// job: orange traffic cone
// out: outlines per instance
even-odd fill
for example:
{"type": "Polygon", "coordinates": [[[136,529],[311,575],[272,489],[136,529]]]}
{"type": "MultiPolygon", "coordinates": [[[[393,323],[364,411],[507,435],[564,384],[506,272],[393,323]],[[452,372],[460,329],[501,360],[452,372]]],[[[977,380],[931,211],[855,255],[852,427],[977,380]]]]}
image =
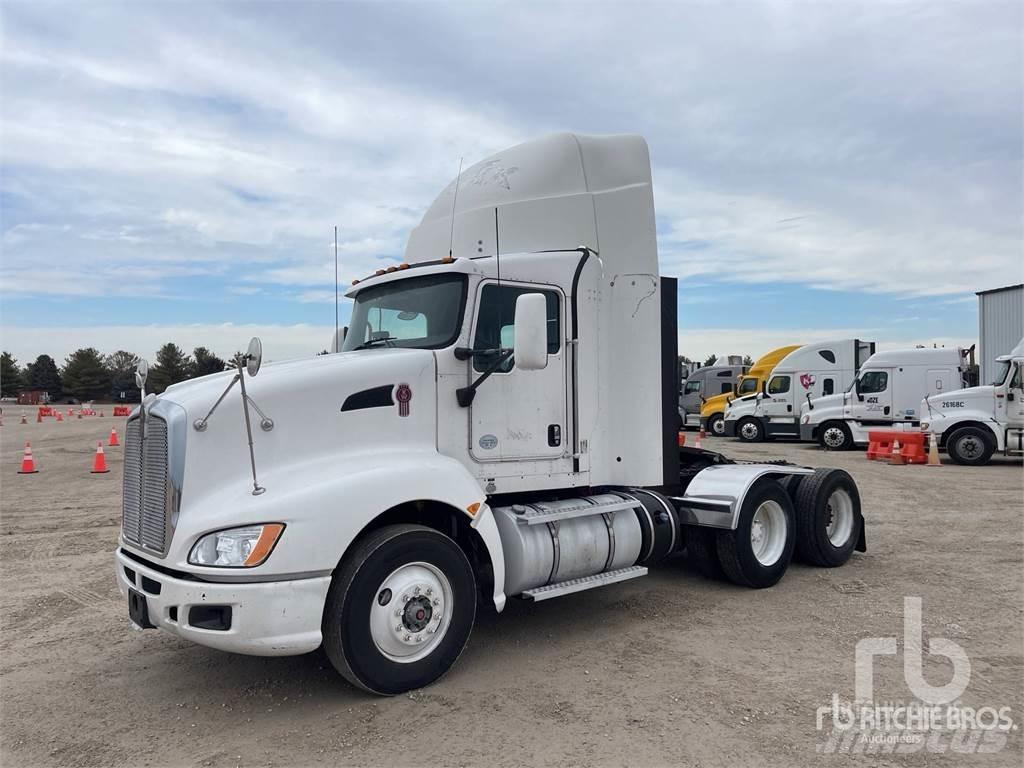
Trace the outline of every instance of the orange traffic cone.
{"type": "Polygon", "coordinates": [[[102,441],[97,441],[97,450],[95,455],[93,467],[90,473],[108,473],[109,471],[106,465],[102,441]]]}
{"type": "Polygon", "coordinates": [[[685,433],[680,431],[677,438],[679,447],[684,447],[686,438],[685,433]]]}
{"type": "Polygon", "coordinates": [[[898,439],[893,441],[891,452],[890,464],[895,465],[902,465],[905,463],[903,459],[901,447],[898,439]]]}
{"type": "Polygon", "coordinates": [[[104,417],[104,412],[101,410],[99,413],[99,417],[104,417]]]}
{"type": "Polygon", "coordinates": [[[930,433],[928,456],[926,466],[942,466],[939,455],[937,438],[936,433],[930,433]]]}
{"type": "Polygon", "coordinates": [[[63,414],[59,411],[55,411],[56,419],[59,422],[65,421],[64,420],[63,414]]]}
{"type": "Polygon", "coordinates": [[[108,445],[112,447],[120,445],[118,435],[115,428],[112,427],[111,431],[109,436],[108,445]]]}
{"type": "Polygon", "coordinates": [[[23,455],[23,459],[18,474],[28,474],[37,473],[38,471],[35,467],[31,449],[30,443],[26,442],[23,455]]]}
{"type": "Polygon", "coordinates": [[[43,418],[42,411],[40,410],[38,411],[37,412],[37,416],[36,423],[41,423],[43,422],[43,418]]]}
{"type": "Polygon", "coordinates": [[[27,420],[26,415],[22,412],[20,424],[24,425],[28,423],[27,420]]]}
{"type": "Polygon", "coordinates": [[[67,412],[68,417],[70,417],[73,415],[74,411],[74,409],[73,408],[69,408],[67,412]]]}
{"type": "Polygon", "coordinates": [[[77,415],[78,420],[82,419],[83,414],[82,413],[80,410],[77,415]]]}
{"type": "Polygon", "coordinates": [[[702,449],[702,441],[705,436],[705,431],[703,427],[701,427],[698,433],[694,448],[702,449]]]}

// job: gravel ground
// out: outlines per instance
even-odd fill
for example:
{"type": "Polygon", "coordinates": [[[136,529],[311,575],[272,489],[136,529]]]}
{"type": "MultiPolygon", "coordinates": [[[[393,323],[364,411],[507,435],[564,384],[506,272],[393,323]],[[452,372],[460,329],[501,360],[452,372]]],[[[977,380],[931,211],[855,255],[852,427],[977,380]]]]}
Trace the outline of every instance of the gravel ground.
{"type": "MultiPolygon", "coordinates": [[[[826,454],[809,445],[776,443],[750,445],[708,438],[705,445],[737,458],[785,458],[810,466],[829,465],[847,468],[861,485],[869,549],[838,570],[793,565],[779,586],[758,592],[702,579],[681,559],[654,570],[649,577],[538,604],[511,600],[504,614],[482,613],[466,652],[451,673],[428,689],[384,700],[355,691],[333,672],[322,653],[278,660],[233,656],[189,644],[165,633],[132,631],[113,576],[122,468],[120,448],[108,448],[109,475],[89,474],[96,441],[124,422],[110,417],[20,425],[18,407],[5,407],[0,437],[0,763],[6,766],[563,765],[839,765],[1021,765],[1021,730],[1011,731],[999,752],[982,754],[938,753],[823,754],[826,735],[816,729],[816,709],[853,696],[855,644],[866,637],[903,636],[903,597],[922,597],[924,638],[949,638],[965,650],[972,676],[960,702],[967,707],[1010,707],[1015,723],[1024,723],[1024,535],[1021,461],[997,459],[988,467],[895,467],[868,462],[861,453],[826,454]],[[24,440],[31,439],[40,474],[16,475],[24,440]]],[[[887,656],[875,663],[875,701],[908,701],[901,656],[887,656]]],[[[935,686],[949,681],[953,667],[940,656],[924,654],[924,677],[935,686]]]]}

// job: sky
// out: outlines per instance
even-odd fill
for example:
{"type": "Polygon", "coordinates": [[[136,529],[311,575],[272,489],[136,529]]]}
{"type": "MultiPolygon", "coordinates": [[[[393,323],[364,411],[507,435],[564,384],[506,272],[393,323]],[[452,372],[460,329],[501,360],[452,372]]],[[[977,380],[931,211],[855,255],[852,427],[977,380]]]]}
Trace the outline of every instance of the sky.
{"type": "Polygon", "coordinates": [[[554,131],[643,134],[651,147],[661,273],[680,277],[680,352],[699,360],[713,353],[759,355],[776,346],[845,337],[876,340],[881,348],[977,341],[977,291],[1024,281],[1022,172],[1023,6],[1017,2],[448,3],[246,2],[87,3],[4,0],[0,7],[0,345],[25,364],[44,352],[60,361],[77,347],[132,351],[150,358],[166,340],[229,355],[260,334],[268,360],[310,355],[330,345],[334,322],[333,227],[338,225],[342,284],[401,259],[407,234],[458,169],[515,143],[554,131]]]}

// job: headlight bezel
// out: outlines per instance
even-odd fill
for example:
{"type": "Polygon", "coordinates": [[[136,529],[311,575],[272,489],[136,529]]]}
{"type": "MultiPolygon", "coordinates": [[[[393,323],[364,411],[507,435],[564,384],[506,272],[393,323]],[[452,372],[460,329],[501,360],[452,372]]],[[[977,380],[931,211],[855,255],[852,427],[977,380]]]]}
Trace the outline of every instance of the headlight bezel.
{"type": "Polygon", "coordinates": [[[204,533],[198,536],[189,551],[187,561],[189,565],[210,568],[244,570],[258,567],[266,563],[274,551],[286,527],[284,523],[268,522],[233,526],[204,533]],[[221,548],[221,540],[228,544],[233,542],[237,547],[237,551],[232,551],[234,562],[220,563],[221,553],[231,551],[221,548]],[[251,542],[247,552],[242,545],[247,541],[251,542]],[[207,561],[203,562],[200,552],[204,552],[207,561]]]}

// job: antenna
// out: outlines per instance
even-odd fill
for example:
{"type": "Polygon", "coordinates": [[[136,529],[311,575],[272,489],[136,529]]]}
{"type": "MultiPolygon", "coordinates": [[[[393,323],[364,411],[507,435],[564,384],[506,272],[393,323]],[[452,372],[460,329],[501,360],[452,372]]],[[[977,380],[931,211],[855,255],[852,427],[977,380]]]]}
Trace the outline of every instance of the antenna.
{"type": "Polygon", "coordinates": [[[455,184],[455,188],[453,198],[453,202],[451,219],[449,258],[453,257],[453,246],[454,228],[457,198],[464,158],[460,156],[459,168],[455,184]]]}
{"type": "MultiPolygon", "coordinates": [[[[336,346],[338,345],[337,341],[339,328],[339,306],[338,269],[338,247],[337,238],[338,228],[336,224],[334,227],[334,266],[335,300],[335,333],[334,337],[336,346]]],[[[336,349],[335,351],[341,351],[336,349]]]]}

